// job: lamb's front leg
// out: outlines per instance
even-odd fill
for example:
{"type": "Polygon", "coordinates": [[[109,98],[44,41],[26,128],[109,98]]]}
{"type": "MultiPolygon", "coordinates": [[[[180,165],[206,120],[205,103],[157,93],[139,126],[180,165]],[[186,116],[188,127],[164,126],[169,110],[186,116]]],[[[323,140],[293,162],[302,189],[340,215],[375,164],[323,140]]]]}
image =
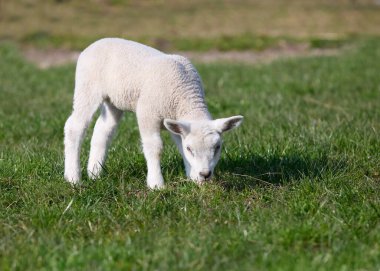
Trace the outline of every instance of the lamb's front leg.
{"type": "Polygon", "coordinates": [[[164,180],[161,171],[160,162],[160,158],[163,147],[162,141],[158,132],[154,134],[146,135],[142,136],[142,142],[144,155],[147,163],[147,171],[148,169],[147,178],[147,185],[153,189],[158,188],[162,188],[164,185],[164,180]]]}
{"type": "Polygon", "coordinates": [[[160,161],[160,157],[162,152],[163,146],[162,140],[160,136],[160,121],[158,120],[155,121],[151,116],[147,117],[141,114],[137,114],[138,121],[139,127],[143,148],[144,155],[147,163],[147,171],[148,169],[147,178],[147,184],[149,188],[155,189],[164,188],[164,180],[161,172],[160,161]]]}

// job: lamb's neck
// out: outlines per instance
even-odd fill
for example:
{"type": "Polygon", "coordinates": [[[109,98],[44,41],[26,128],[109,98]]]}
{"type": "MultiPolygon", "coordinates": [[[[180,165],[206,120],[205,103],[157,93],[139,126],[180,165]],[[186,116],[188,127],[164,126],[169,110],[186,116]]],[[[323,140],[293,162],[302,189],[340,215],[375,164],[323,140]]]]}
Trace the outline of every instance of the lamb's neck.
{"type": "Polygon", "coordinates": [[[178,120],[191,121],[211,120],[212,120],[211,114],[208,112],[207,108],[205,109],[195,109],[191,110],[184,114],[178,116],[177,118],[178,120]]]}
{"type": "Polygon", "coordinates": [[[207,120],[211,120],[212,118],[210,113],[209,112],[203,96],[199,97],[193,97],[185,99],[179,105],[179,107],[177,113],[177,120],[194,121],[207,120]]]}

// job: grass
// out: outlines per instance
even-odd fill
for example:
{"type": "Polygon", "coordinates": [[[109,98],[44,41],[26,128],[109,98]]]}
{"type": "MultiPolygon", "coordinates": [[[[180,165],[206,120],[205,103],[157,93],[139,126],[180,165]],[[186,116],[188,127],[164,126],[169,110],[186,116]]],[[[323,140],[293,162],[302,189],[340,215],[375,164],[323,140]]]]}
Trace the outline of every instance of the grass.
{"type": "MultiPolygon", "coordinates": [[[[40,70],[24,61],[13,45],[0,45],[0,94],[0,230],[0,270],[279,270],[378,270],[380,266],[380,177],[379,173],[380,89],[380,39],[372,39],[338,56],[284,60],[261,66],[223,65],[196,65],[205,84],[210,111],[216,118],[240,113],[246,117],[242,128],[226,135],[223,153],[214,182],[201,187],[186,181],[180,156],[164,132],[166,146],[162,166],[168,188],[161,191],[149,191],[145,184],[145,162],[140,150],[138,131],[134,115],[126,114],[111,149],[104,176],[95,183],[84,177],[84,186],[73,188],[63,180],[63,124],[70,113],[74,75],[74,65],[44,70],[40,70]]],[[[83,167],[88,157],[89,137],[86,137],[82,154],[83,167]]]]}
{"type": "Polygon", "coordinates": [[[380,35],[380,6],[373,0],[338,0],[332,1],[324,0],[318,1],[296,0],[241,0],[231,1],[210,0],[206,1],[198,0],[189,1],[179,0],[158,1],[154,0],[143,1],[99,0],[72,1],[58,0],[20,0],[10,1],[0,0],[0,40],[11,40],[25,45],[43,47],[57,47],[69,49],[82,49],[94,40],[107,36],[117,36],[142,42],[164,50],[187,50],[200,51],[212,49],[217,50],[260,50],[287,42],[303,42],[310,43],[314,46],[320,44],[315,40],[325,40],[324,44],[339,45],[353,35],[380,35]]]}

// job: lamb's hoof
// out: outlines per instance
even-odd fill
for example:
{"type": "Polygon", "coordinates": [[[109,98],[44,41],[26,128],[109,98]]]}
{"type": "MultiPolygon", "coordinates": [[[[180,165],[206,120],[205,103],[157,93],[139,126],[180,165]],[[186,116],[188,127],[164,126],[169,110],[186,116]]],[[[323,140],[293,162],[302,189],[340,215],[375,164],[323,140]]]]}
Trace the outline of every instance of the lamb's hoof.
{"type": "Polygon", "coordinates": [[[87,173],[88,173],[88,177],[93,180],[98,179],[100,176],[103,168],[100,164],[96,164],[92,166],[88,166],[87,173]]]}
{"type": "Polygon", "coordinates": [[[147,185],[150,189],[155,190],[163,189],[164,187],[164,180],[162,175],[160,174],[149,174],[149,171],[146,179],[147,183],[147,185]]]}
{"type": "Polygon", "coordinates": [[[99,178],[100,176],[100,172],[96,173],[95,173],[92,171],[88,171],[87,174],[88,172],[88,176],[91,180],[95,180],[99,178]]]}
{"type": "Polygon", "coordinates": [[[65,174],[64,179],[65,177],[65,180],[71,184],[73,186],[78,185],[80,182],[80,175],[79,177],[77,176],[70,176],[65,174]]]}
{"type": "Polygon", "coordinates": [[[160,190],[165,188],[165,185],[163,184],[153,184],[155,185],[148,184],[148,187],[152,190],[160,190]]]}
{"type": "Polygon", "coordinates": [[[150,181],[148,178],[147,183],[148,187],[153,190],[157,190],[164,189],[165,187],[164,182],[163,180],[157,181],[159,182],[155,181],[150,181]]]}

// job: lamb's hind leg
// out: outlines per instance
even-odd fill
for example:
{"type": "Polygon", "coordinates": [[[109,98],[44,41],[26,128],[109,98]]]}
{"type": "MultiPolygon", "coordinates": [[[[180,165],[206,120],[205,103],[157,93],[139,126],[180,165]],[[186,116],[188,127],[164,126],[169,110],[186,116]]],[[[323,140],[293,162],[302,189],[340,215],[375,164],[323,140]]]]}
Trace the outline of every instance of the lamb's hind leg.
{"type": "Polygon", "coordinates": [[[64,140],[65,150],[65,167],[64,176],[66,180],[74,184],[80,181],[81,176],[80,161],[80,149],[83,137],[88,126],[94,113],[95,113],[101,102],[101,98],[90,97],[92,98],[86,97],[84,92],[78,92],[76,89],[74,100],[73,112],[66,122],[64,129],[65,136],[64,140]]]}
{"type": "Polygon", "coordinates": [[[90,178],[97,178],[101,172],[106,159],[107,151],[109,145],[112,139],[114,133],[117,127],[118,123],[122,116],[122,111],[118,109],[109,102],[104,102],[102,107],[102,111],[95,125],[93,135],[91,141],[91,147],[89,160],[88,165],[88,174],[90,178]]]}

